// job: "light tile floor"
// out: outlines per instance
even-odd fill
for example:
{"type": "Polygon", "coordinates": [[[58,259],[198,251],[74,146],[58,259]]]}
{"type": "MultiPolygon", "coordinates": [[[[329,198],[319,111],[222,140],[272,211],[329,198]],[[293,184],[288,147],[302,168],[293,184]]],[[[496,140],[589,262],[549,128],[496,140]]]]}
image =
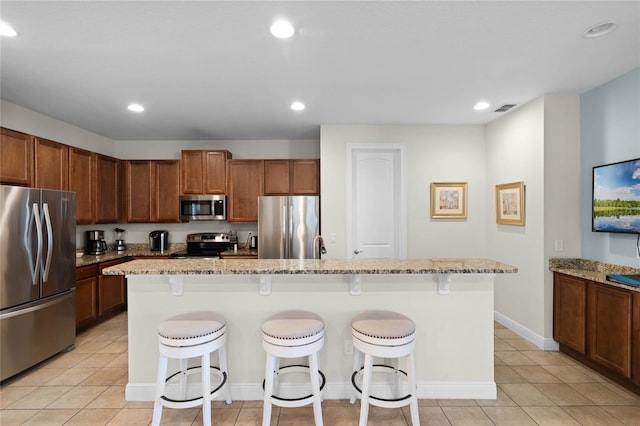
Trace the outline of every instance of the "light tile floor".
{"type": "MultiPolygon", "coordinates": [[[[640,398],[560,353],[542,351],[502,326],[495,324],[495,380],[498,385],[498,400],[420,400],[420,417],[423,425],[640,425],[640,398]]],[[[0,422],[1,426],[20,425],[149,425],[152,415],[152,402],[125,402],[124,391],[127,380],[127,315],[122,314],[79,335],[73,351],[59,355],[40,366],[0,386],[0,422]]],[[[228,406],[221,402],[214,402],[213,424],[224,426],[248,426],[261,424],[261,401],[238,401],[228,406]]],[[[323,404],[323,414],[326,426],[349,426],[358,424],[359,408],[346,401],[325,400],[323,404]]],[[[313,424],[312,408],[282,409],[274,408],[272,426],[300,426],[313,424]]],[[[372,406],[368,425],[410,425],[408,409],[380,409],[372,406]]],[[[202,410],[195,408],[187,410],[164,410],[162,420],[165,425],[202,425],[202,410]]]]}

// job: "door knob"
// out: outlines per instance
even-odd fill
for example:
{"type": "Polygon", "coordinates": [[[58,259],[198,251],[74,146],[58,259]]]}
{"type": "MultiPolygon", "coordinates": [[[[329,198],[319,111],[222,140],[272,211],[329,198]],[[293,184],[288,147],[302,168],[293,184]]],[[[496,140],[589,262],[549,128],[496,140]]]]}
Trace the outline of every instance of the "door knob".
{"type": "Polygon", "coordinates": [[[357,254],[362,253],[365,251],[355,250],[352,252],[357,255],[357,254]]]}

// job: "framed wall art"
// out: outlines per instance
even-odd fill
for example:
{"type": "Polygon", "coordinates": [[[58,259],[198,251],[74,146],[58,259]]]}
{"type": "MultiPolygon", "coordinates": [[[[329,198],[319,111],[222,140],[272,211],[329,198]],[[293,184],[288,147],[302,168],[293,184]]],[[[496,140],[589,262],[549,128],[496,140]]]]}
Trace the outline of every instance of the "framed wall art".
{"type": "Polygon", "coordinates": [[[496,222],[499,224],[525,226],[525,205],[524,182],[513,182],[504,184],[496,185],[496,222]]]}
{"type": "Polygon", "coordinates": [[[462,219],[467,218],[467,182],[433,182],[431,185],[431,218],[447,218],[462,219]]]}

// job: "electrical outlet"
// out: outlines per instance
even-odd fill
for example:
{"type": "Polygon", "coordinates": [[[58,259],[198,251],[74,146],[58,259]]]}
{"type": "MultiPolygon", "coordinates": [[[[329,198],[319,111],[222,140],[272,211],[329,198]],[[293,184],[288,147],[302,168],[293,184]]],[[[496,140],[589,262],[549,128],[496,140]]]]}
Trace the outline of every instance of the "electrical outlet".
{"type": "Polygon", "coordinates": [[[563,250],[563,240],[555,240],[555,251],[558,252],[562,252],[563,250]]]}
{"type": "Polygon", "coordinates": [[[352,355],[353,353],[353,344],[351,340],[344,340],[343,344],[344,350],[344,354],[347,355],[352,355]]]}

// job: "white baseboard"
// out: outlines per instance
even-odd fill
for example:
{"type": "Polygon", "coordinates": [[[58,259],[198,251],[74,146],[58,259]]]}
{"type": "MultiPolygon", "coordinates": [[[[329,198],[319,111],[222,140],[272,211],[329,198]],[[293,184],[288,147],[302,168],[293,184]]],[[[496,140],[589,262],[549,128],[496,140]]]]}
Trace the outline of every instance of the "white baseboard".
{"type": "MultiPolygon", "coordinates": [[[[497,388],[495,382],[418,382],[417,387],[417,394],[419,399],[497,399],[497,388]]],[[[247,383],[245,384],[231,384],[230,388],[232,400],[263,400],[262,383],[247,383]]],[[[155,383],[143,383],[133,384],[129,383],[126,387],[125,396],[126,401],[153,401],[155,394],[155,383]]],[[[337,383],[327,383],[323,391],[323,396],[325,400],[349,399],[353,393],[351,382],[337,383]]],[[[287,387],[283,384],[283,395],[288,393],[287,387]]],[[[374,395],[378,393],[375,388],[371,390],[374,395]]]]}
{"type": "Polygon", "coordinates": [[[499,323],[538,347],[543,350],[552,351],[559,351],[559,344],[551,338],[546,338],[537,334],[515,321],[514,321],[498,312],[494,311],[494,319],[499,323]]]}

